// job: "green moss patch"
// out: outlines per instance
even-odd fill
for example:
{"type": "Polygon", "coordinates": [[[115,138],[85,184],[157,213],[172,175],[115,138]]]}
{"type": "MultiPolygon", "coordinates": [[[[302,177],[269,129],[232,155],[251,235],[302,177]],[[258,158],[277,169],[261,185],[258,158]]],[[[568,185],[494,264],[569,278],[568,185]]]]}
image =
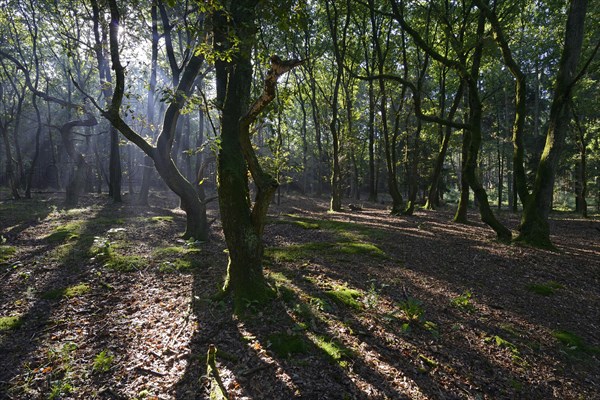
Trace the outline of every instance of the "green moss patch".
{"type": "Polygon", "coordinates": [[[266,248],[265,255],[277,262],[292,262],[304,260],[312,258],[316,254],[324,256],[334,257],[340,255],[364,255],[385,258],[387,254],[373,244],[360,242],[308,242],[310,243],[299,244],[282,247],[266,248]]]}
{"type": "Polygon", "coordinates": [[[327,338],[322,336],[318,336],[315,341],[315,345],[325,353],[327,357],[332,363],[336,363],[342,367],[347,367],[348,363],[344,358],[351,356],[351,351],[338,342],[327,338]]]}
{"type": "Polygon", "coordinates": [[[555,338],[564,345],[570,350],[574,352],[581,352],[591,354],[600,354],[600,347],[596,346],[591,346],[586,343],[583,338],[571,332],[564,330],[559,330],[552,333],[555,338]]]}
{"type": "Polygon", "coordinates": [[[79,238],[79,231],[81,227],[81,222],[72,222],[55,228],[53,232],[44,238],[53,243],[65,242],[77,239],[79,238]]]}
{"type": "Polygon", "coordinates": [[[534,293],[545,296],[549,296],[555,294],[556,290],[564,288],[564,286],[554,281],[549,281],[544,283],[538,284],[531,284],[527,286],[527,290],[534,293]]]}
{"type": "Polygon", "coordinates": [[[43,293],[41,297],[47,300],[57,300],[63,297],[72,298],[77,297],[89,292],[91,289],[89,285],[85,283],[81,283],[64,288],[59,288],[53,289],[43,293]]]}
{"type": "Polygon", "coordinates": [[[292,335],[284,333],[274,333],[267,338],[270,344],[269,348],[278,356],[283,358],[292,356],[296,354],[305,354],[308,350],[307,343],[298,335],[292,335]]]}
{"type": "Polygon", "coordinates": [[[169,272],[184,271],[200,267],[201,265],[200,259],[195,257],[201,253],[201,249],[178,246],[173,246],[157,249],[153,254],[153,258],[161,263],[159,269],[162,272],[169,272]]]}
{"type": "Polygon", "coordinates": [[[344,242],[336,244],[340,252],[345,254],[356,255],[365,255],[381,257],[385,257],[387,255],[383,251],[376,246],[370,243],[349,243],[344,242]]]}
{"type": "Polygon", "coordinates": [[[6,317],[0,317],[0,332],[17,329],[22,325],[22,321],[20,316],[8,316],[6,317]]]}
{"type": "Polygon", "coordinates": [[[361,296],[361,292],[357,290],[342,286],[337,286],[332,289],[325,292],[325,294],[335,301],[336,303],[345,305],[355,309],[360,310],[365,306],[358,300],[361,296]]]}
{"type": "Polygon", "coordinates": [[[2,245],[1,247],[0,245],[0,263],[8,261],[13,257],[16,252],[16,248],[13,246],[6,246],[2,245]]]}
{"type": "Polygon", "coordinates": [[[166,222],[167,223],[171,223],[174,221],[174,217],[172,216],[155,216],[150,218],[150,221],[158,223],[162,223],[166,222]]]}

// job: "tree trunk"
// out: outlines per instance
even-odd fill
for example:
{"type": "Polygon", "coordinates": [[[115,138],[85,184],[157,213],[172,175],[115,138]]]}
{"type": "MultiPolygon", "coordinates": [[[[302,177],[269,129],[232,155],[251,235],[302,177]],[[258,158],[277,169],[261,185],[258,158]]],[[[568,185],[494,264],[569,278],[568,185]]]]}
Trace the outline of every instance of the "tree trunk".
{"type": "MultiPolygon", "coordinates": [[[[426,200],[425,208],[430,210],[435,208],[435,206],[439,197],[438,193],[441,174],[444,163],[452,132],[452,128],[450,125],[446,125],[444,134],[438,155],[435,162],[434,169],[430,185],[428,191],[427,202],[426,200]]],[[[448,117],[449,120],[453,120],[463,95],[464,82],[461,81],[449,112],[448,117]]]]}
{"type": "MultiPolygon", "coordinates": [[[[148,132],[153,139],[155,136],[155,101],[154,94],[156,89],[157,75],[157,68],[158,46],[159,37],[158,30],[158,10],[157,5],[154,1],[151,6],[152,30],[150,78],[147,94],[147,116],[148,132]]],[[[152,159],[145,155],[140,191],[138,195],[138,203],[142,205],[148,205],[148,199],[151,181],[153,176],[152,165],[152,159]]]]}
{"type": "Polygon", "coordinates": [[[584,24],[587,7],[587,0],[572,0],[567,19],[564,45],[555,86],[554,95],[551,107],[545,147],[538,165],[533,191],[529,202],[525,205],[521,222],[519,235],[517,241],[538,247],[553,248],[550,238],[548,219],[550,211],[556,170],[570,120],[568,109],[573,87],[576,82],[576,70],[581,53],[584,33],[584,24]]]}
{"type": "Polygon", "coordinates": [[[268,207],[278,186],[276,180],[262,169],[251,142],[251,125],[275,96],[277,78],[300,63],[283,62],[276,56],[271,57],[271,68],[267,74],[262,95],[248,108],[252,78],[252,67],[251,56],[256,34],[255,17],[257,0],[239,0],[230,4],[226,12],[221,12],[214,16],[214,32],[217,51],[228,51],[231,47],[229,31],[235,30],[235,36],[241,40],[230,62],[219,60],[215,61],[217,103],[221,111],[221,144],[218,155],[218,188],[222,225],[229,252],[227,275],[223,290],[232,292],[236,311],[241,311],[254,302],[262,302],[271,297],[272,293],[264,278],[262,261],[264,248],[262,238],[268,207]],[[256,186],[255,202],[251,204],[248,183],[249,171],[256,186]]]}
{"type": "Polygon", "coordinates": [[[186,213],[186,230],[183,237],[204,241],[208,240],[209,231],[205,205],[198,196],[193,185],[180,173],[171,156],[173,142],[181,111],[190,95],[195,81],[199,71],[204,62],[204,56],[194,51],[183,71],[179,84],[175,89],[173,98],[166,110],[163,120],[162,129],[155,147],[150,144],[139,134],[132,129],[121,117],[120,110],[125,92],[125,72],[120,60],[118,35],[120,22],[120,15],[116,0],[109,0],[111,16],[110,29],[110,51],[113,69],[116,76],[114,91],[109,109],[102,113],[124,136],[151,157],[159,174],[170,189],[178,195],[181,201],[181,207],[186,213]]]}
{"type": "Polygon", "coordinates": [[[453,217],[454,222],[463,223],[468,223],[468,214],[467,214],[469,202],[470,189],[469,184],[466,178],[466,160],[468,156],[468,148],[470,141],[470,130],[464,130],[463,134],[461,159],[460,188],[460,198],[454,218],[453,217]]]}

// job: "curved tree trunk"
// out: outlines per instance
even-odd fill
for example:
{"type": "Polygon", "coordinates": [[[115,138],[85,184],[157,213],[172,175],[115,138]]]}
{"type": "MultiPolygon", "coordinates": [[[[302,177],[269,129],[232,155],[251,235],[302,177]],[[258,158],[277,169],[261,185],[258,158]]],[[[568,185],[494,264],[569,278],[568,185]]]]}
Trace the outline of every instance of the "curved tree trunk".
{"type": "Polygon", "coordinates": [[[153,160],[157,170],[169,188],[177,194],[181,201],[181,207],[186,213],[186,229],[183,237],[204,241],[208,240],[209,234],[205,204],[198,196],[193,185],[182,175],[171,157],[171,151],[181,111],[186,103],[200,69],[204,62],[204,55],[194,52],[183,71],[178,85],[175,89],[173,98],[166,110],[163,120],[162,130],[158,138],[156,146],[152,146],[139,134],[132,129],[121,117],[120,110],[125,92],[125,72],[120,60],[118,35],[120,22],[120,12],[115,0],[109,0],[111,19],[109,31],[110,51],[112,66],[116,76],[114,90],[109,110],[103,112],[103,116],[109,120],[125,137],[136,145],[153,160]]]}

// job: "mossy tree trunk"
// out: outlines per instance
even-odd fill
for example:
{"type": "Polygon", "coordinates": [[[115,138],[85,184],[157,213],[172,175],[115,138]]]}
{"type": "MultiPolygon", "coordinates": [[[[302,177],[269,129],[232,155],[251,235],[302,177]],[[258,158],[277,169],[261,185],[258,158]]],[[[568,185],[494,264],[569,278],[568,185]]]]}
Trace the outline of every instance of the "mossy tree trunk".
{"type": "Polygon", "coordinates": [[[581,75],[577,75],[577,67],[581,53],[584,33],[584,24],[587,8],[587,0],[573,0],[570,6],[566,25],[564,45],[559,66],[550,113],[545,145],[536,173],[536,177],[531,197],[524,209],[517,241],[539,247],[553,248],[550,238],[548,219],[551,208],[556,170],[564,143],[570,119],[569,104],[573,87],[581,75]]]}
{"type": "MultiPolygon", "coordinates": [[[[511,240],[512,236],[511,231],[500,222],[496,218],[490,206],[486,192],[478,176],[478,158],[482,137],[481,125],[482,115],[482,104],[479,95],[479,90],[477,80],[476,80],[479,75],[480,65],[483,49],[483,45],[481,41],[476,47],[474,53],[470,73],[464,77],[466,82],[469,93],[469,112],[470,138],[467,157],[464,170],[465,176],[473,192],[479,208],[481,220],[493,229],[496,233],[498,240],[506,242],[511,240]]],[[[483,38],[485,22],[484,14],[480,12],[478,19],[477,38],[483,38]]]]}
{"type": "Polygon", "coordinates": [[[257,0],[239,0],[230,4],[225,13],[218,13],[214,18],[214,33],[217,53],[232,51],[230,40],[233,34],[239,41],[230,61],[218,59],[215,64],[216,76],[217,103],[221,110],[221,140],[217,163],[218,171],[218,190],[222,224],[229,253],[229,262],[224,290],[232,292],[236,311],[242,311],[249,303],[266,301],[272,293],[264,278],[262,261],[264,248],[262,238],[268,208],[278,186],[277,181],[262,169],[251,142],[251,126],[258,116],[275,97],[277,78],[299,64],[299,61],[282,61],[276,56],[271,57],[271,68],[267,71],[262,95],[249,106],[252,77],[252,53],[256,32],[255,23],[257,0]],[[250,198],[248,175],[249,172],[256,187],[256,196],[253,203],[250,198]]]}

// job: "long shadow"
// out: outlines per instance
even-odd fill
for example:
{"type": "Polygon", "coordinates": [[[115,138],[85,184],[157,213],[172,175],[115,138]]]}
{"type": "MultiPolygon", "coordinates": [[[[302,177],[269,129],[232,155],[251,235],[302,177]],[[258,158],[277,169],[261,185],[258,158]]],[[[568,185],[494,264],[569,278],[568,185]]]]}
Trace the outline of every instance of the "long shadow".
{"type": "MultiPolygon", "coordinates": [[[[0,352],[3,356],[0,366],[0,398],[9,398],[12,379],[17,376],[30,360],[35,359],[37,354],[44,354],[44,350],[39,348],[39,342],[43,332],[52,325],[51,317],[55,310],[62,306],[59,295],[47,295],[51,293],[58,294],[71,285],[87,280],[90,250],[94,241],[94,237],[102,227],[94,223],[94,219],[102,217],[110,218],[114,208],[105,204],[92,219],[87,215],[77,236],[65,241],[47,245],[45,251],[54,251],[62,249],[66,252],[60,255],[60,259],[58,265],[50,269],[44,269],[42,278],[38,274],[39,270],[33,272],[34,279],[44,279],[44,283],[35,289],[29,296],[36,296],[26,311],[20,317],[20,326],[16,329],[3,332],[0,338],[0,352]],[[24,337],[23,332],[34,333],[30,336],[24,337]]],[[[35,269],[45,267],[41,265],[34,265],[35,269]]]]}
{"type": "MultiPolygon", "coordinates": [[[[432,235],[418,234],[422,227],[406,232],[397,228],[384,231],[397,236],[400,240],[395,243],[393,251],[403,251],[402,246],[418,243],[416,248],[425,249],[437,246],[448,249],[448,255],[456,258],[456,262],[451,264],[449,269],[443,269],[427,264],[428,259],[422,260],[419,254],[407,255],[405,269],[420,275],[428,275],[450,287],[458,289],[459,293],[466,289],[476,288],[476,292],[482,294],[481,303],[492,308],[509,309],[512,313],[522,316],[525,320],[540,326],[547,326],[548,321],[540,316],[531,306],[533,295],[525,291],[527,279],[527,269],[519,267],[513,258],[494,255],[493,246],[504,246],[484,239],[479,241],[463,237],[460,226],[449,223],[450,228],[444,231],[432,229],[436,234],[432,235]],[[489,268],[505,268],[512,279],[493,279],[497,274],[489,273],[489,268]],[[522,286],[515,287],[515,275],[523,277],[522,286]],[[459,252],[452,250],[453,243],[460,243],[459,252]],[[503,293],[506,297],[493,294],[503,293]]],[[[305,259],[318,262],[323,273],[331,278],[349,282],[355,287],[367,290],[364,279],[353,282],[345,272],[350,266],[339,269],[339,260],[324,262],[315,254],[305,259]]],[[[476,329],[492,337],[505,331],[491,324],[472,321],[462,321],[472,329],[476,329]]],[[[550,390],[547,385],[536,385],[530,390],[536,395],[547,396],[550,390]]],[[[429,223],[428,229],[440,223],[436,218],[429,218],[426,214],[424,218],[420,218],[419,224],[429,223]]],[[[543,309],[549,307],[547,299],[538,298],[536,303],[543,309]]],[[[483,359],[483,366],[492,370],[497,367],[483,359]]],[[[529,257],[539,257],[539,251],[527,250],[529,257]]],[[[572,293],[562,293],[561,297],[576,299],[572,293]]],[[[356,265],[360,265],[359,259],[348,260],[356,265]]],[[[482,359],[481,355],[474,354],[472,359],[482,359]]],[[[352,230],[351,223],[344,227],[352,230]]],[[[556,325],[547,327],[556,330],[556,325]]],[[[519,377],[511,376],[516,382],[519,377]]],[[[395,221],[394,226],[403,223],[395,221]]],[[[332,243],[340,237],[333,237],[332,243]]],[[[555,278],[550,274],[547,279],[555,278]]],[[[517,248],[515,252],[522,251],[517,248]]],[[[474,226],[480,225],[474,222],[474,226]]]]}

